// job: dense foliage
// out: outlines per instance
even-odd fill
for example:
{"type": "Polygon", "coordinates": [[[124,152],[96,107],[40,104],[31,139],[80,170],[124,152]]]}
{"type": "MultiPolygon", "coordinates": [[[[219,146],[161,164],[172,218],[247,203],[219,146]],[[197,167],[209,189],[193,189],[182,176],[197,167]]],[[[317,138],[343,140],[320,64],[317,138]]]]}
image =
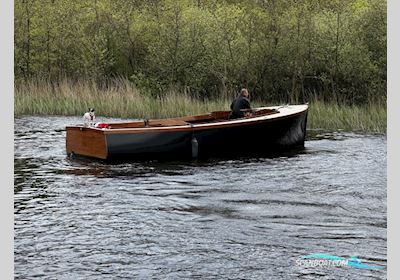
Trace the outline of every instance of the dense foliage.
{"type": "Polygon", "coordinates": [[[94,80],[105,86],[116,77],[128,77],[142,93],[156,95],[167,94],[171,88],[202,98],[228,95],[244,86],[249,87],[253,95],[265,100],[275,100],[296,102],[307,100],[312,96],[320,99],[360,103],[386,100],[386,1],[376,0],[221,0],[186,0],[180,1],[160,0],[15,0],[15,74],[17,83],[38,78],[56,82],[65,77],[74,80],[83,78],[94,80]]]}

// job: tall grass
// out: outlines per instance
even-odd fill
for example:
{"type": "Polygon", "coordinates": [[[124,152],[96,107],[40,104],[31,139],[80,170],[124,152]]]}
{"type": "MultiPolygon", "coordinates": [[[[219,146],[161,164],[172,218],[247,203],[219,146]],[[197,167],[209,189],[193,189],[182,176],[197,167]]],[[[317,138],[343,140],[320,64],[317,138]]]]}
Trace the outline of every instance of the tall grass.
{"type": "MultiPolygon", "coordinates": [[[[16,82],[15,87],[15,97],[14,108],[15,116],[28,115],[82,115],[90,107],[95,107],[97,115],[110,117],[133,118],[160,118],[201,114],[212,111],[228,110],[231,100],[224,98],[209,100],[201,100],[173,90],[165,93],[164,97],[154,97],[140,93],[127,79],[118,79],[107,85],[102,86],[90,81],[72,81],[65,79],[57,83],[52,83],[45,80],[34,80],[26,82],[16,82]]],[[[341,105],[334,103],[315,100],[311,102],[308,120],[308,128],[319,128],[333,130],[341,129],[350,131],[354,130],[377,133],[386,133],[386,104],[372,104],[357,106],[341,105]]],[[[259,103],[252,105],[257,106],[267,105],[259,103]]]]}
{"type": "Polygon", "coordinates": [[[358,131],[376,133],[386,133],[387,119],[386,104],[378,103],[370,103],[363,105],[341,105],[336,103],[317,101],[310,103],[310,108],[308,116],[308,128],[319,128],[333,130],[358,131]]]}
{"type": "Polygon", "coordinates": [[[15,116],[26,115],[81,115],[90,108],[94,107],[98,115],[113,117],[130,118],[159,118],[179,116],[194,114],[201,114],[206,112],[220,110],[228,107],[230,101],[225,99],[201,101],[188,95],[172,91],[166,93],[164,97],[154,97],[142,94],[128,81],[123,79],[119,79],[110,85],[102,87],[93,82],[87,81],[80,81],[72,82],[64,79],[57,84],[38,80],[26,82],[19,82],[15,84],[14,112],[15,116]]]}

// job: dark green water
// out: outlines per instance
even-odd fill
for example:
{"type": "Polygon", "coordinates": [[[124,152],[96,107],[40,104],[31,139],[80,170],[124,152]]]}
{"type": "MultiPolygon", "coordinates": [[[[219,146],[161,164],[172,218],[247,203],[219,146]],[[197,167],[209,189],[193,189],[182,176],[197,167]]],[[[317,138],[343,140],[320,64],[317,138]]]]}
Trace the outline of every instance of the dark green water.
{"type": "Polygon", "coordinates": [[[79,123],[82,118],[54,117],[23,117],[15,120],[15,184],[14,188],[15,250],[15,279],[26,279],[271,279],[386,279],[386,137],[382,136],[335,132],[309,131],[304,151],[275,158],[251,158],[180,162],[147,162],[107,164],[97,161],[67,159],[65,152],[65,125],[79,123]],[[323,267],[309,268],[296,265],[296,261],[303,255],[322,253],[348,258],[356,255],[363,263],[385,266],[381,269],[358,269],[351,267],[323,267]]]}

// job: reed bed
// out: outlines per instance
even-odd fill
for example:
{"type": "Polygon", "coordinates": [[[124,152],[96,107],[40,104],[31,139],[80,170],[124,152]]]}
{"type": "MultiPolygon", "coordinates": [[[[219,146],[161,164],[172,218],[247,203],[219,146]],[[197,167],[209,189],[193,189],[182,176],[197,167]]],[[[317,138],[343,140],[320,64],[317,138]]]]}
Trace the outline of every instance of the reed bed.
{"type": "MultiPolygon", "coordinates": [[[[161,97],[155,97],[140,93],[129,80],[119,79],[106,86],[99,86],[95,82],[85,81],[72,82],[68,80],[62,80],[56,84],[43,80],[37,80],[25,82],[16,82],[15,87],[14,110],[15,116],[30,115],[81,115],[91,107],[95,107],[97,116],[128,118],[161,118],[200,114],[212,111],[225,110],[229,107],[231,100],[225,98],[201,100],[173,90],[167,92],[161,97]]],[[[386,133],[386,104],[371,102],[366,105],[353,106],[315,100],[311,102],[308,120],[308,128],[315,129],[358,131],[373,133],[386,133]]],[[[267,105],[255,101],[254,106],[267,105]]]]}
{"type": "Polygon", "coordinates": [[[370,103],[363,105],[342,105],[335,103],[318,101],[310,102],[310,109],[308,117],[308,127],[315,129],[343,130],[346,131],[356,131],[372,133],[386,133],[387,119],[387,115],[386,104],[380,103],[370,103]]]}
{"type": "Polygon", "coordinates": [[[186,94],[179,93],[175,91],[166,92],[164,97],[154,97],[140,93],[129,81],[119,80],[110,86],[104,87],[100,87],[92,82],[74,82],[62,81],[58,84],[54,84],[43,81],[32,81],[24,83],[19,83],[15,85],[14,109],[15,116],[28,115],[81,115],[90,108],[95,107],[97,115],[109,117],[134,118],[159,118],[181,116],[191,114],[200,114],[211,111],[221,110],[229,107],[229,100],[211,100],[201,101],[186,94]]]}

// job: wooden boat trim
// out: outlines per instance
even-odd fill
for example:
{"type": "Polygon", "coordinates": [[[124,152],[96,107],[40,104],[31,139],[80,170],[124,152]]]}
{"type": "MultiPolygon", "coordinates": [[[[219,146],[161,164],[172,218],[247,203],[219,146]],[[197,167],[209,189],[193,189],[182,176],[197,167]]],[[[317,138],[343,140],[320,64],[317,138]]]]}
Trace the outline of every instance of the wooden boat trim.
{"type": "Polygon", "coordinates": [[[89,156],[95,156],[102,159],[106,159],[108,155],[107,142],[107,138],[103,132],[96,129],[87,128],[81,127],[68,127],[69,133],[67,133],[66,150],[68,154],[78,151],[80,155],[89,156]]]}

